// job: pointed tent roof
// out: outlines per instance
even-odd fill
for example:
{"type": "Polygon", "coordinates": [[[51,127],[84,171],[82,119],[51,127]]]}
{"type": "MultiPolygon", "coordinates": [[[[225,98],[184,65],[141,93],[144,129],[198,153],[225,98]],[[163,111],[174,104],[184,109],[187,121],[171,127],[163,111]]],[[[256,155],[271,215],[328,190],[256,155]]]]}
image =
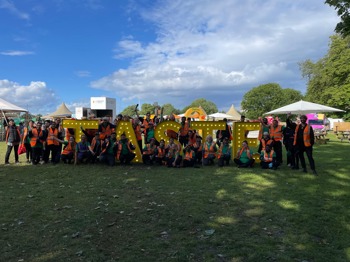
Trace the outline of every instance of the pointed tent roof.
{"type": "Polygon", "coordinates": [[[1,98],[0,99],[0,111],[5,112],[3,113],[10,112],[27,112],[29,111],[25,109],[17,106],[1,98]]]}
{"type": "Polygon", "coordinates": [[[238,112],[235,108],[233,104],[232,104],[230,108],[226,113],[227,114],[232,116],[234,120],[239,121],[241,118],[241,114],[239,113],[238,112]]]}
{"type": "Polygon", "coordinates": [[[62,103],[55,112],[54,112],[43,117],[43,118],[60,117],[68,117],[72,115],[72,112],[69,110],[65,104],[66,103],[62,103]]]}

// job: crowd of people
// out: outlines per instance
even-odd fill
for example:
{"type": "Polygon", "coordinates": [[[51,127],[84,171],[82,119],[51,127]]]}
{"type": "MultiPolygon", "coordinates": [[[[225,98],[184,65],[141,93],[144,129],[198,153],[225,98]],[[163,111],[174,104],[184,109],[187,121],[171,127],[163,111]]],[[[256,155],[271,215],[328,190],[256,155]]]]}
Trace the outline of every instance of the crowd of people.
{"type": "MultiPolygon", "coordinates": [[[[112,123],[107,116],[100,120],[98,130],[80,128],[83,133],[80,141],[76,143],[73,129],[62,127],[60,119],[25,123],[22,127],[17,127],[12,119],[8,120],[6,128],[6,137],[7,151],[5,157],[5,165],[9,165],[9,157],[14,149],[15,163],[19,163],[18,152],[19,146],[25,147],[26,160],[33,165],[51,163],[79,164],[96,163],[112,166],[117,164],[130,165],[136,156],[134,146],[124,132],[117,140],[115,130],[121,120],[131,121],[142,156],[142,162],[146,165],[161,165],[169,167],[194,167],[214,165],[221,167],[230,165],[231,158],[239,168],[253,167],[255,163],[253,150],[251,150],[246,139],[233,157],[231,143],[233,139],[231,127],[225,118],[226,126],[225,130],[217,130],[215,139],[210,135],[203,139],[195,130],[191,129],[191,118],[182,117],[180,122],[181,126],[179,132],[167,130],[166,134],[169,138],[169,143],[163,140],[157,141],[154,136],[154,129],[157,124],[165,120],[156,117],[152,119],[149,112],[144,118],[139,116],[132,118],[120,115],[112,123]]],[[[307,155],[313,174],[317,175],[312,154],[312,149],[314,142],[313,128],[306,123],[307,118],[303,114],[300,118],[300,123],[294,123],[288,115],[286,126],[282,126],[276,118],[270,125],[266,118],[262,119],[258,138],[260,143],[258,150],[261,168],[268,169],[276,169],[283,163],[282,150],[284,144],[287,154],[287,165],[293,169],[299,169],[299,161],[303,172],[307,172],[304,153],[307,155]]],[[[167,121],[176,121],[172,115],[167,121]]]]}

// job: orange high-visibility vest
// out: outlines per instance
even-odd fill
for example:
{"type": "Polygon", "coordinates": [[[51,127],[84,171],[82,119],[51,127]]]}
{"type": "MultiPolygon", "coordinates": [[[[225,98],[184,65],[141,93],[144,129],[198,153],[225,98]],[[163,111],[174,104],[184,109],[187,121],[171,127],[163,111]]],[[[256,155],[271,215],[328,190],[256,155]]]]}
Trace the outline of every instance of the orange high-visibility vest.
{"type": "Polygon", "coordinates": [[[185,157],[184,159],[190,161],[193,157],[193,151],[191,150],[190,152],[186,152],[185,157]]]}
{"type": "Polygon", "coordinates": [[[202,157],[207,158],[209,154],[215,154],[215,149],[214,151],[215,145],[215,143],[212,143],[210,146],[210,148],[206,142],[204,145],[204,156],[202,157]]]}
{"type": "Polygon", "coordinates": [[[274,152],[275,151],[271,150],[269,156],[268,153],[267,154],[265,150],[264,155],[264,161],[267,162],[272,162],[273,160],[273,156],[274,152]]]}
{"type": "Polygon", "coordinates": [[[68,155],[70,153],[74,153],[76,148],[76,144],[74,141],[73,143],[69,142],[68,143],[64,148],[62,152],[63,155],[68,155]]]}
{"type": "MultiPolygon", "coordinates": [[[[219,160],[223,154],[222,155],[223,146],[225,145],[221,144],[218,151],[217,156],[219,160]]],[[[230,150],[230,146],[228,144],[228,150],[230,150]]]]}
{"type": "Polygon", "coordinates": [[[72,133],[70,133],[69,128],[65,128],[65,137],[66,141],[69,141],[69,139],[72,135],[74,138],[74,134],[72,133]]]}
{"type": "Polygon", "coordinates": [[[52,136],[56,137],[57,139],[58,137],[58,130],[56,127],[54,131],[52,128],[49,128],[49,130],[47,140],[47,145],[59,145],[59,142],[53,139],[52,136]]]}
{"type": "MultiPolygon", "coordinates": [[[[310,129],[309,125],[306,125],[303,132],[303,138],[304,144],[306,147],[310,147],[311,146],[310,129]]],[[[293,145],[296,145],[297,141],[298,129],[299,131],[300,124],[298,124],[295,131],[294,141],[293,145]]]]}
{"type": "MultiPolygon", "coordinates": [[[[39,139],[40,136],[41,138],[43,134],[43,130],[41,128],[39,134],[37,128],[33,128],[32,130],[32,134],[33,136],[31,137],[30,144],[33,148],[34,147],[39,139]]],[[[43,143],[45,141],[41,140],[39,141],[43,143]]]]}
{"type": "Polygon", "coordinates": [[[180,136],[185,136],[187,135],[190,128],[189,129],[189,125],[187,121],[183,124],[184,123],[181,123],[181,127],[179,131],[180,131],[180,136]]]}
{"type": "Polygon", "coordinates": [[[165,155],[165,148],[160,148],[159,145],[157,149],[158,151],[158,156],[157,154],[158,158],[163,158],[165,155]]]}
{"type": "Polygon", "coordinates": [[[270,129],[270,137],[274,139],[273,140],[277,141],[281,141],[283,136],[282,130],[282,126],[280,125],[278,125],[275,129],[271,124],[270,129]]]}
{"type": "Polygon", "coordinates": [[[265,150],[266,146],[266,145],[270,145],[274,142],[273,141],[272,139],[269,139],[266,143],[266,140],[265,139],[261,139],[262,149],[263,150],[265,150]]]}
{"type": "Polygon", "coordinates": [[[135,134],[138,141],[141,140],[142,140],[142,136],[141,127],[140,125],[137,125],[134,129],[135,134]]]}
{"type": "Polygon", "coordinates": [[[110,136],[112,134],[113,130],[108,123],[107,127],[104,127],[102,124],[101,127],[100,139],[103,140],[108,136],[110,136]]]}
{"type": "Polygon", "coordinates": [[[147,149],[144,151],[143,152],[144,155],[152,155],[154,153],[156,146],[157,145],[153,145],[152,148],[150,144],[147,144],[146,147],[147,149]]]}

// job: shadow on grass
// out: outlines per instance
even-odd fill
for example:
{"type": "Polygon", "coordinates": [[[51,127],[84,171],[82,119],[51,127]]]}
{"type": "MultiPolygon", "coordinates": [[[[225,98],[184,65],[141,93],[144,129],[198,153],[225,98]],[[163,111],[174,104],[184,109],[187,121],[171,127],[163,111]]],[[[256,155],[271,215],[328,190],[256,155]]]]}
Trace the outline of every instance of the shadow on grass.
{"type": "Polygon", "coordinates": [[[350,261],[350,255],[350,215],[348,207],[350,200],[349,162],[344,160],[350,146],[344,143],[329,143],[315,147],[314,155],[319,176],[315,177],[283,167],[276,171],[258,169],[238,169],[232,166],[223,168],[209,167],[194,169],[169,169],[162,167],[145,167],[137,164],[131,167],[77,166],[58,165],[28,166],[22,165],[1,167],[0,177],[1,233],[0,243],[3,248],[0,261],[17,261],[21,259],[28,261],[165,261],[173,260],[180,261],[350,261]]]}

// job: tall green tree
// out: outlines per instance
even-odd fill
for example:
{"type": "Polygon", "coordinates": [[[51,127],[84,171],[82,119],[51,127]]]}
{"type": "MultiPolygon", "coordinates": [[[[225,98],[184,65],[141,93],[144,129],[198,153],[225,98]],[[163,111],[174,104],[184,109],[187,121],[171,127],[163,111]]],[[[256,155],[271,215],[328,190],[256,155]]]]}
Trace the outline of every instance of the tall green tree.
{"type": "Polygon", "coordinates": [[[350,35],[350,0],[326,0],[325,3],[333,7],[337,10],[337,15],[340,17],[341,21],[336,25],[335,30],[338,33],[345,37],[350,35]]]}
{"type": "MultiPolygon", "coordinates": [[[[303,77],[307,79],[308,88],[307,86],[306,100],[327,105],[348,111],[350,110],[350,36],[343,38],[339,35],[330,36],[330,43],[328,53],[314,64],[310,59],[300,63],[300,67],[303,77]]],[[[350,112],[335,115],[340,116],[350,120],[350,112]]]]}
{"type": "Polygon", "coordinates": [[[218,112],[218,108],[217,108],[216,104],[211,101],[207,100],[203,98],[201,98],[194,100],[189,106],[185,107],[182,111],[183,113],[187,111],[187,109],[191,108],[192,107],[197,107],[201,106],[205,111],[208,115],[211,114],[218,112]]]}
{"type": "Polygon", "coordinates": [[[291,103],[296,102],[303,98],[301,92],[290,88],[283,89],[279,84],[275,83],[270,83],[261,85],[252,89],[245,94],[241,103],[241,107],[246,117],[252,119],[256,119],[264,115],[264,113],[268,112],[291,103]]]}
{"type": "Polygon", "coordinates": [[[161,107],[163,107],[163,115],[169,115],[173,113],[175,114],[179,114],[180,112],[180,110],[175,108],[172,104],[168,103],[166,104],[165,104],[161,107]]]}
{"type": "Polygon", "coordinates": [[[127,106],[120,114],[125,115],[132,117],[135,115],[136,115],[135,110],[136,105],[129,105],[131,106],[127,106]]]}
{"type": "Polygon", "coordinates": [[[154,114],[155,110],[155,106],[151,104],[145,103],[143,105],[142,103],[140,114],[145,115],[149,112],[150,114],[154,114]]]}

